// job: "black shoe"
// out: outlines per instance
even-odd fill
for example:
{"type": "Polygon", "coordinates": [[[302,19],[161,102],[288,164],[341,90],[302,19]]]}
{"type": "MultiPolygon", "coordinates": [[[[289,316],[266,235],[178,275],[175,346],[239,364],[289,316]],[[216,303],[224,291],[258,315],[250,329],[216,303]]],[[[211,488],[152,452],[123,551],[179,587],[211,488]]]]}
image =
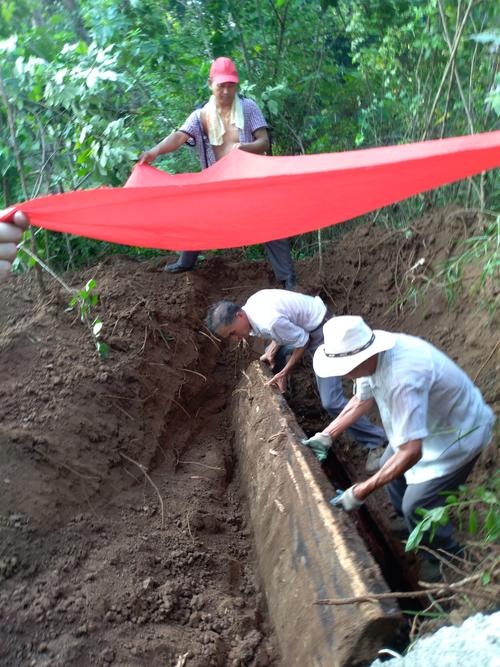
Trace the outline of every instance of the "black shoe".
{"type": "Polygon", "coordinates": [[[297,288],[297,282],[295,277],[291,277],[282,281],[282,285],[284,289],[288,290],[293,291],[297,288]]]}
{"type": "Polygon", "coordinates": [[[169,264],[164,267],[164,271],[171,273],[178,273],[183,272],[190,271],[195,267],[186,267],[181,265],[177,262],[171,264],[169,264]]]}

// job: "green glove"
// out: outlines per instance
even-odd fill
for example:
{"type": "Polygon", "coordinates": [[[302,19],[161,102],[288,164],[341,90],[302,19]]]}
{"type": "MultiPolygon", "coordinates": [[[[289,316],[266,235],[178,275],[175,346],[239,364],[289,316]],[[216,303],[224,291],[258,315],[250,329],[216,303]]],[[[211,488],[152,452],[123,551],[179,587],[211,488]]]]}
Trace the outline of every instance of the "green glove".
{"type": "Polygon", "coordinates": [[[326,433],[319,433],[319,432],[310,438],[302,440],[302,444],[308,447],[312,450],[316,457],[321,463],[325,461],[328,455],[328,452],[332,443],[332,439],[330,435],[326,433]]]}

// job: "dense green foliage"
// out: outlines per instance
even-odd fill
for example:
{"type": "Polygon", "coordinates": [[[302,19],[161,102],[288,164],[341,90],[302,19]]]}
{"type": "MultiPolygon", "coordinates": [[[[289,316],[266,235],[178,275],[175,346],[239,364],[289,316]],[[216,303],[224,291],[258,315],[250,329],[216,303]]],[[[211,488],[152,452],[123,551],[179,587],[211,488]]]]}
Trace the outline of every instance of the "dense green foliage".
{"type": "Polygon", "coordinates": [[[452,517],[457,524],[460,530],[467,532],[470,536],[487,543],[497,542],[500,537],[500,502],[499,498],[500,484],[500,472],[497,472],[490,481],[489,486],[470,486],[462,485],[456,494],[445,494],[444,505],[430,510],[419,507],[416,511],[422,518],[411,533],[406,544],[406,552],[416,549],[422,541],[425,534],[429,531],[429,540],[431,544],[437,529],[440,525],[447,525],[452,517]]]}
{"type": "MultiPolygon", "coordinates": [[[[258,101],[272,125],[275,155],[345,150],[492,130],[500,109],[497,48],[500,42],[499,33],[493,31],[496,3],[473,0],[198,0],[4,0],[0,6],[0,170],[2,181],[0,206],[45,193],[123,183],[139,154],[181,123],[196,104],[207,98],[206,82],[211,58],[221,55],[232,56],[239,68],[243,92],[258,101]]],[[[59,269],[94,260],[100,254],[112,251],[110,245],[43,232],[36,235],[38,253],[59,269]]],[[[433,192],[434,201],[461,200],[468,206],[493,208],[494,173],[433,192]]],[[[197,162],[186,147],[158,163],[170,171],[197,170],[197,162]]],[[[423,199],[418,197],[398,208],[401,223],[417,213],[423,199]]],[[[314,235],[296,240],[296,250],[308,253],[316,247],[314,235]]]]}

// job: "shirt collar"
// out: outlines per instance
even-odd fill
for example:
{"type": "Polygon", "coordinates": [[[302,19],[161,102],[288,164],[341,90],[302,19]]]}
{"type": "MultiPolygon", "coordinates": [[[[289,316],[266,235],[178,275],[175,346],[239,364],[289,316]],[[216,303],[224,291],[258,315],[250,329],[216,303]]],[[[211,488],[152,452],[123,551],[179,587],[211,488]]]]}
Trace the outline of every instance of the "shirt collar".
{"type": "Polygon", "coordinates": [[[260,332],[260,331],[256,324],[253,320],[244,304],[241,309],[244,311],[247,317],[251,327],[251,330],[249,334],[251,336],[259,336],[260,332]]]}

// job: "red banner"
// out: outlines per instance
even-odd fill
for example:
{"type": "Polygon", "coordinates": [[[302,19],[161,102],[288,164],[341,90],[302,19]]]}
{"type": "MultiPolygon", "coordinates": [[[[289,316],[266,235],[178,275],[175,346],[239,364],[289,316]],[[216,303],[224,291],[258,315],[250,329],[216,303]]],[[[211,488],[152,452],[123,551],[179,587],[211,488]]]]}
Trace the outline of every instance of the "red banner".
{"type": "Polygon", "coordinates": [[[32,224],[48,229],[128,245],[176,250],[198,250],[243,246],[295,235],[338,223],[423,192],[484,171],[500,165],[500,131],[489,133],[410,144],[338,153],[285,157],[266,157],[235,150],[209,168],[199,173],[171,175],[147,165],[136,165],[124,188],[102,188],[40,197],[0,212],[0,220],[9,218],[13,211],[20,209],[29,214],[32,224]]]}

